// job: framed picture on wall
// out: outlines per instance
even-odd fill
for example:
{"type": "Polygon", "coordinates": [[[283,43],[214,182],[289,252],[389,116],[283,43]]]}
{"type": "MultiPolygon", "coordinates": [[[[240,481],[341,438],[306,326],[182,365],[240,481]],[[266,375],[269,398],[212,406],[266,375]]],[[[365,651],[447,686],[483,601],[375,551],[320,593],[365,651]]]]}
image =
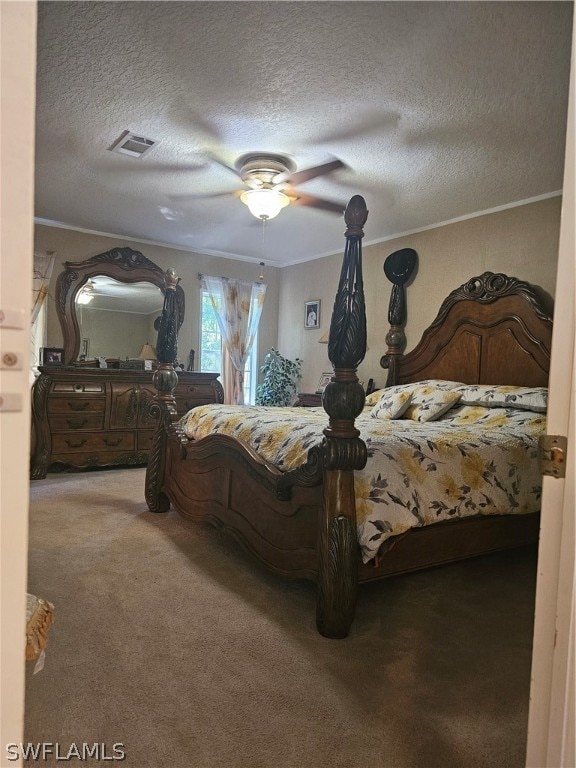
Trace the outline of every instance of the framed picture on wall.
{"type": "Polygon", "coordinates": [[[50,365],[57,364],[62,365],[64,358],[64,348],[54,348],[44,347],[41,351],[41,365],[50,365]]]}
{"type": "Polygon", "coordinates": [[[331,372],[326,372],[321,374],[319,382],[316,390],[316,394],[322,394],[325,388],[330,381],[333,375],[333,371],[331,372]]]}
{"type": "Polygon", "coordinates": [[[305,301],[305,308],[304,327],[307,329],[316,329],[320,327],[320,299],[305,301]]]}

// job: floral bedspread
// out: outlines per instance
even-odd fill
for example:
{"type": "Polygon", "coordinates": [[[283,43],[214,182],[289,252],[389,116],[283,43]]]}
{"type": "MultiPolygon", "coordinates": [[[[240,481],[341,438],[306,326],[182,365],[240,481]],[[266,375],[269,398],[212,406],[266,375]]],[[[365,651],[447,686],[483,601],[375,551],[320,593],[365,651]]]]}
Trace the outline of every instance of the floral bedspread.
{"type": "MultiPolygon", "coordinates": [[[[538,436],[545,430],[545,414],[509,408],[457,406],[438,420],[425,423],[405,419],[389,420],[373,418],[368,408],[355,422],[368,449],[368,462],[363,470],[355,472],[358,536],[364,562],[371,560],[390,538],[410,529],[457,517],[489,514],[532,513],[540,509],[541,481],[537,457],[538,436]]],[[[322,439],[328,416],[322,408],[290,408],[207,405],[195,408],[183,417],[182,424],[188,437],[198,439],[216,433],[228,434],[248,444],[269,462],[284,470],[292,469],[305,462],[308,450],[322,439]]]]}

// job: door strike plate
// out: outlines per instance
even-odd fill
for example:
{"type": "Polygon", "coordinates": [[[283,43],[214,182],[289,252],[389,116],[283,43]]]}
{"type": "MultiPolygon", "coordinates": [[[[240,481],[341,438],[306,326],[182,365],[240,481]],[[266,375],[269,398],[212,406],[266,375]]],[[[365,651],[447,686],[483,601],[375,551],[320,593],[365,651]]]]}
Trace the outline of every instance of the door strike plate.
{"type": "Polygon", "coordinates": [[[565,478],[566,469],[567,437],[560,435],[542,435],[539,440],[539,456],[541,471],[543,475],[553,476],[557,478],[565,478]]]}

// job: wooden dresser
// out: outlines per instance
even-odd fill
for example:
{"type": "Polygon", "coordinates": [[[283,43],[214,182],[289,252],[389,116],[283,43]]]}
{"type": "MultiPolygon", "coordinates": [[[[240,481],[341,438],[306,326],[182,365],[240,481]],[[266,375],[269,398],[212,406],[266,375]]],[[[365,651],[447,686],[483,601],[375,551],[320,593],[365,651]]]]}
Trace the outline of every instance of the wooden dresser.
{"type": "Polygon", "coordinates": [[[322,407],[322,393],[310,393],[300,392],[298,394],[298,398],[295,404],[296,407],[322,407]]]}
{"type": "MultiPolygon", "coordinates": [[[[36,479],[44,478],[50,466],[57,463],[79,468],[115,465],[146,464],[156,424],[147,411],[156,391],[152,381],[153,372],[61,366],[40,367],[41,374],[34,383],[32,402],[34,445],[31,463],[31,478],[36,479]]],[[[216,373],[178,372],[178,384],[174,392],[179,416],[198,405],[215,402],[223,402],[223,390],[216,373]]]]}

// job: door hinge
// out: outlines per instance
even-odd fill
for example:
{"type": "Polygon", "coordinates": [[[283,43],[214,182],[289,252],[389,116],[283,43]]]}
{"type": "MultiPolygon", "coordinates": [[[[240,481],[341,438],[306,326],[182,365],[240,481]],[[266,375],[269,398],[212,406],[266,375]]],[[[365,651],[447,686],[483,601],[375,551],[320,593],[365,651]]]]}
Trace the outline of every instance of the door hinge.
{"type": "Polygon", "coordinates": [[[566,469],[567,437],[560,435],[542,435],[539,440],[539,459],[542,474],[559,478],[565,478],[566,469]]]}

